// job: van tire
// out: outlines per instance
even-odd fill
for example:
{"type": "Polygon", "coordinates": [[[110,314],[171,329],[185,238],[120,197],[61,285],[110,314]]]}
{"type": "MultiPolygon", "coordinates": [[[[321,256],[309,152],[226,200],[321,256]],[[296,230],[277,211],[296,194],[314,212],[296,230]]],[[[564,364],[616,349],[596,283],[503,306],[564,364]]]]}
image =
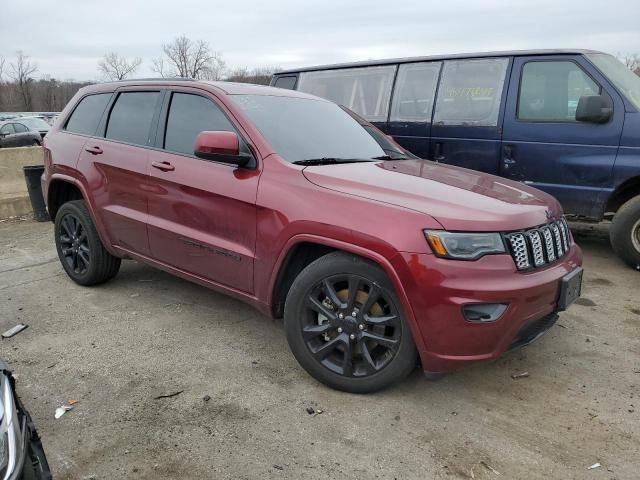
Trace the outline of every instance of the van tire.
{"type": "Polygon", "coordinates": [[[121,259],[113,256],[105,249],[94,225],[84,200],[75,200],[64,203],[56,213],[54,227],[56,247],[60,261],[65,271],[74,282],[84,286],[96,285],[108,281],[118,273],[121,263],[121,259]],[[74,254],[68,252],[74,250],[74,237],[67,234],[68,230],[73,230],[70,225],[79,225],[74,233],[78,235],[77,252],[82,251],[82,256],[89,259],[88,264],[82,259],[76,260],[81,255],[77,253],[74,260],[74,254]]]}
{"type": "Polygon", "coordinates": [[[635,269],[640,270],[640,195],[633,198],[622,205],[616,213],[611,224],[609,235],[613,251],[628,264],[635,269]]]}
{"type": "MultiPolygon", "coordinates": [[[[304,369],[317,380],[335,389],[353,393],[368,393],[383,389],[407,376],[417,365],[417,350],[400,302],[388,277],[378,265],[360,257],[341,252],[332,252],[312,262],[298,275],[288,293],[285,305],[284,321],[288,342],[293,354],[304,369]],[[334,298],[340,297],[341,305],[330,308],[333,319],[320,320],[321,315],[309,308],[309,298],[319,294],[322,298],[328,285],[333,281],[334,298]],[[346,284],[346,279],[356,277],[359,282],[353,292],[357,292],[354,307],[347,307],[350,288],[345,291],[340,285],[346,284]],[[393,338],[396,344],[380,349],[380,344],[372,343],[372,335],[387,339],[393,338]],[[333,325],[328,332],[309,337],[308,332],[324,323],[333,325]],[[372,291],[379,300],[365,312],[364,308],[372,291]],[[337,346],[330,349],[330,354],[318,357],[318,352],[333,343],[337,346]],[[394,315],[393,320],[383,326],[374,324],[376,319],[393,318],[388,315],[394,315]],[[352,359],[347,366],[347,347],[352,359]],[[356,315],[346,313],[358,310],[356,315]],[[365,359],[372,359],[370,364],[365,359]]],[[[322,304],[329,299],[328,294],[322,304]]]]}

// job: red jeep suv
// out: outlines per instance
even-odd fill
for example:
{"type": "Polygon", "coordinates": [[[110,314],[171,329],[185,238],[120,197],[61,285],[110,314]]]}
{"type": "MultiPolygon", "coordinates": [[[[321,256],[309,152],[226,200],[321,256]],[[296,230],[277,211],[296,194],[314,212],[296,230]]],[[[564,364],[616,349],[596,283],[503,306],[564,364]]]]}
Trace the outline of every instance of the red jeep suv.
{"type": "Polygon", "coordinates": [[[497,177],[415,158],[367,122],[334,103],[291,90],[241,84],[179,80],[112,82],[83,88],[67,106],[45,140],[44,190],[49,212],[55,223],[55,241],[61,264],[72,280],[82,285],[95,285],[116,276],[122,259],[134,259],[249,302],[267,315],[284,318],[288,342],[297,360],[313,377],[332,387],[354,393],[378,390],[410,373],[419,358],[426,373],[441,374],[473,362],[497,358],[506,351],[531,342],[554,324],[558,313],[579,296],[582,276],[580,248],[574,243],[558,202],[543,192],[497,177]]]}

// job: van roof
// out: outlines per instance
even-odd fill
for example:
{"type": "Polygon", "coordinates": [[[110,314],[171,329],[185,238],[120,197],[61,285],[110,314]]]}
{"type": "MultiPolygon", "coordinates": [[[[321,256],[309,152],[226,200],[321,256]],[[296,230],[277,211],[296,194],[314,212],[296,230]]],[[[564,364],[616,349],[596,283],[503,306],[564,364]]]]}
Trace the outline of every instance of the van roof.
{"type": "Polygon", "coordinates": [[[379,66],[402,63],[410,63],[454,59],[489,58],[493,57],[516,56],[553,55],[579,55],[591,53],[604,53],[599,51],[583,49],[539,49],[535,50],[524,50],[496,51],[472,53],[464,53],[444,55],[438,55],[372,60],[306,67],[295,69],[289,69],[276,72],[275,75],[287,74],[312,71],[351,68],[370,66],[379,66]]]}

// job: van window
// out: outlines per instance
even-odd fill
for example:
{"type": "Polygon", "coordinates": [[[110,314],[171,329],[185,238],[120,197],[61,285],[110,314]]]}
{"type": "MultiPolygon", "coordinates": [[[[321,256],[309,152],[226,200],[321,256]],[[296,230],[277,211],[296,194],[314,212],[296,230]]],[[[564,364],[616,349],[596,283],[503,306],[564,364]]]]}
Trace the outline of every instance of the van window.
{"type": "Polygon", "coordinates": [[[278,77],[275,81],[274,86],[278,88],[289,89],[294,89],[297,78],[296,76],[281,76],[283,77],[278,77]]]}
{"type": "Polygon", "coordinates": [[[217,105],[209,99],[198,95],[179,93],[174,93],[171,100],[167,123],[164,145],[165,149],[174,152],[193,155],[195,139],[198,134],[203,131],[236,131],[231,123],[217,105]]]}
{"type": "Polygon", "coordinates": [[[141,145],[147,145],[156,105],[160,94],[159,92],[124,92],[119,95],[111,111],[108,122],[106,133],[106,138],[123,142],[141,145]]]}
{"type": "Polygon", "coordinates": [[[354,111],[369,121],[386,121],[388,116],[388,109],[393,79],[396,66],[381,66],[375,67],[307,72],[300,73],[298,90],[325,98],[334,102],[345,106],[354,111]]]}
{"type": "Polygon", "coordinates": [[[81,100],[74,110],[66,124],[65,130],[71,132],[86,135],[94,135],[99,124],[105,109],[112,95],[111,93],[98,94],[88,95],[81,100]]]}
{"type": "Polygon", "coordinates": [[[574,122],[578,102],[581,96],[591,96],[600,94],[600,88],[576,63],[569,61],[532,61],[524,64],[522,70],[518,106],[518,118],[522,120],[537,121],[549,121],[574,122]]]}
{"type": "Polygon", "coordinates": [[[637,110],[640,110],[640,76],[633,72],[613,56],[606,54],[588,54],[586,55],[617,88],[621,91],[637,110]]]}
{"type": "Polygon", "coordinates": [[[497,126],[506,71],[508,63],[508,58],[478,59],[446,61],[443,68],[434,117],[434,124],[447,125],[497,126]]]}
{"type": "Polygon", "coordinates": [[[431,122],[434,98],[440,70],[441,62],[430,62],[426,63],[404,64],[399,67],[391,110],[390,121],[423,122],[431,122]]]}

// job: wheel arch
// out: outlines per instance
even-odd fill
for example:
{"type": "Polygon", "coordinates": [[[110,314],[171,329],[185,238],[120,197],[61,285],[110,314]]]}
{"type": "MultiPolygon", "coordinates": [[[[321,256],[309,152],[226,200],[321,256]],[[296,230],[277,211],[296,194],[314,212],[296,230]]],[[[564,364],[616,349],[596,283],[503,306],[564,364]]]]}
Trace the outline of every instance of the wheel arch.
{"type": "Polygon", "coordinates": [[[640,176],[636,176],[626,180],[626,181],[619,185],[609,197],[605,209],[605,213],[614,213],[625,203],[636,196],[640,196],[640,176]]]}
{"type": "Polygon", "coordinates": [[[379,266],[389,278],[400,300],[402,308],[412,333],[414,341],[419,352],[424,351],[425,345],[406,292],[398,273],[389,259],[377,252],[357,245],[329,238],[306,234],[296,236],[290,239],[283,249],[274,267],[269,289],[270,294],[269,303],[273,318],[282,318],[284,310],[284,303],[288,292],[296,277],[305,267],[318,258],[330,252],[340,251],[360,257],[370,261],[379,266]]]}

